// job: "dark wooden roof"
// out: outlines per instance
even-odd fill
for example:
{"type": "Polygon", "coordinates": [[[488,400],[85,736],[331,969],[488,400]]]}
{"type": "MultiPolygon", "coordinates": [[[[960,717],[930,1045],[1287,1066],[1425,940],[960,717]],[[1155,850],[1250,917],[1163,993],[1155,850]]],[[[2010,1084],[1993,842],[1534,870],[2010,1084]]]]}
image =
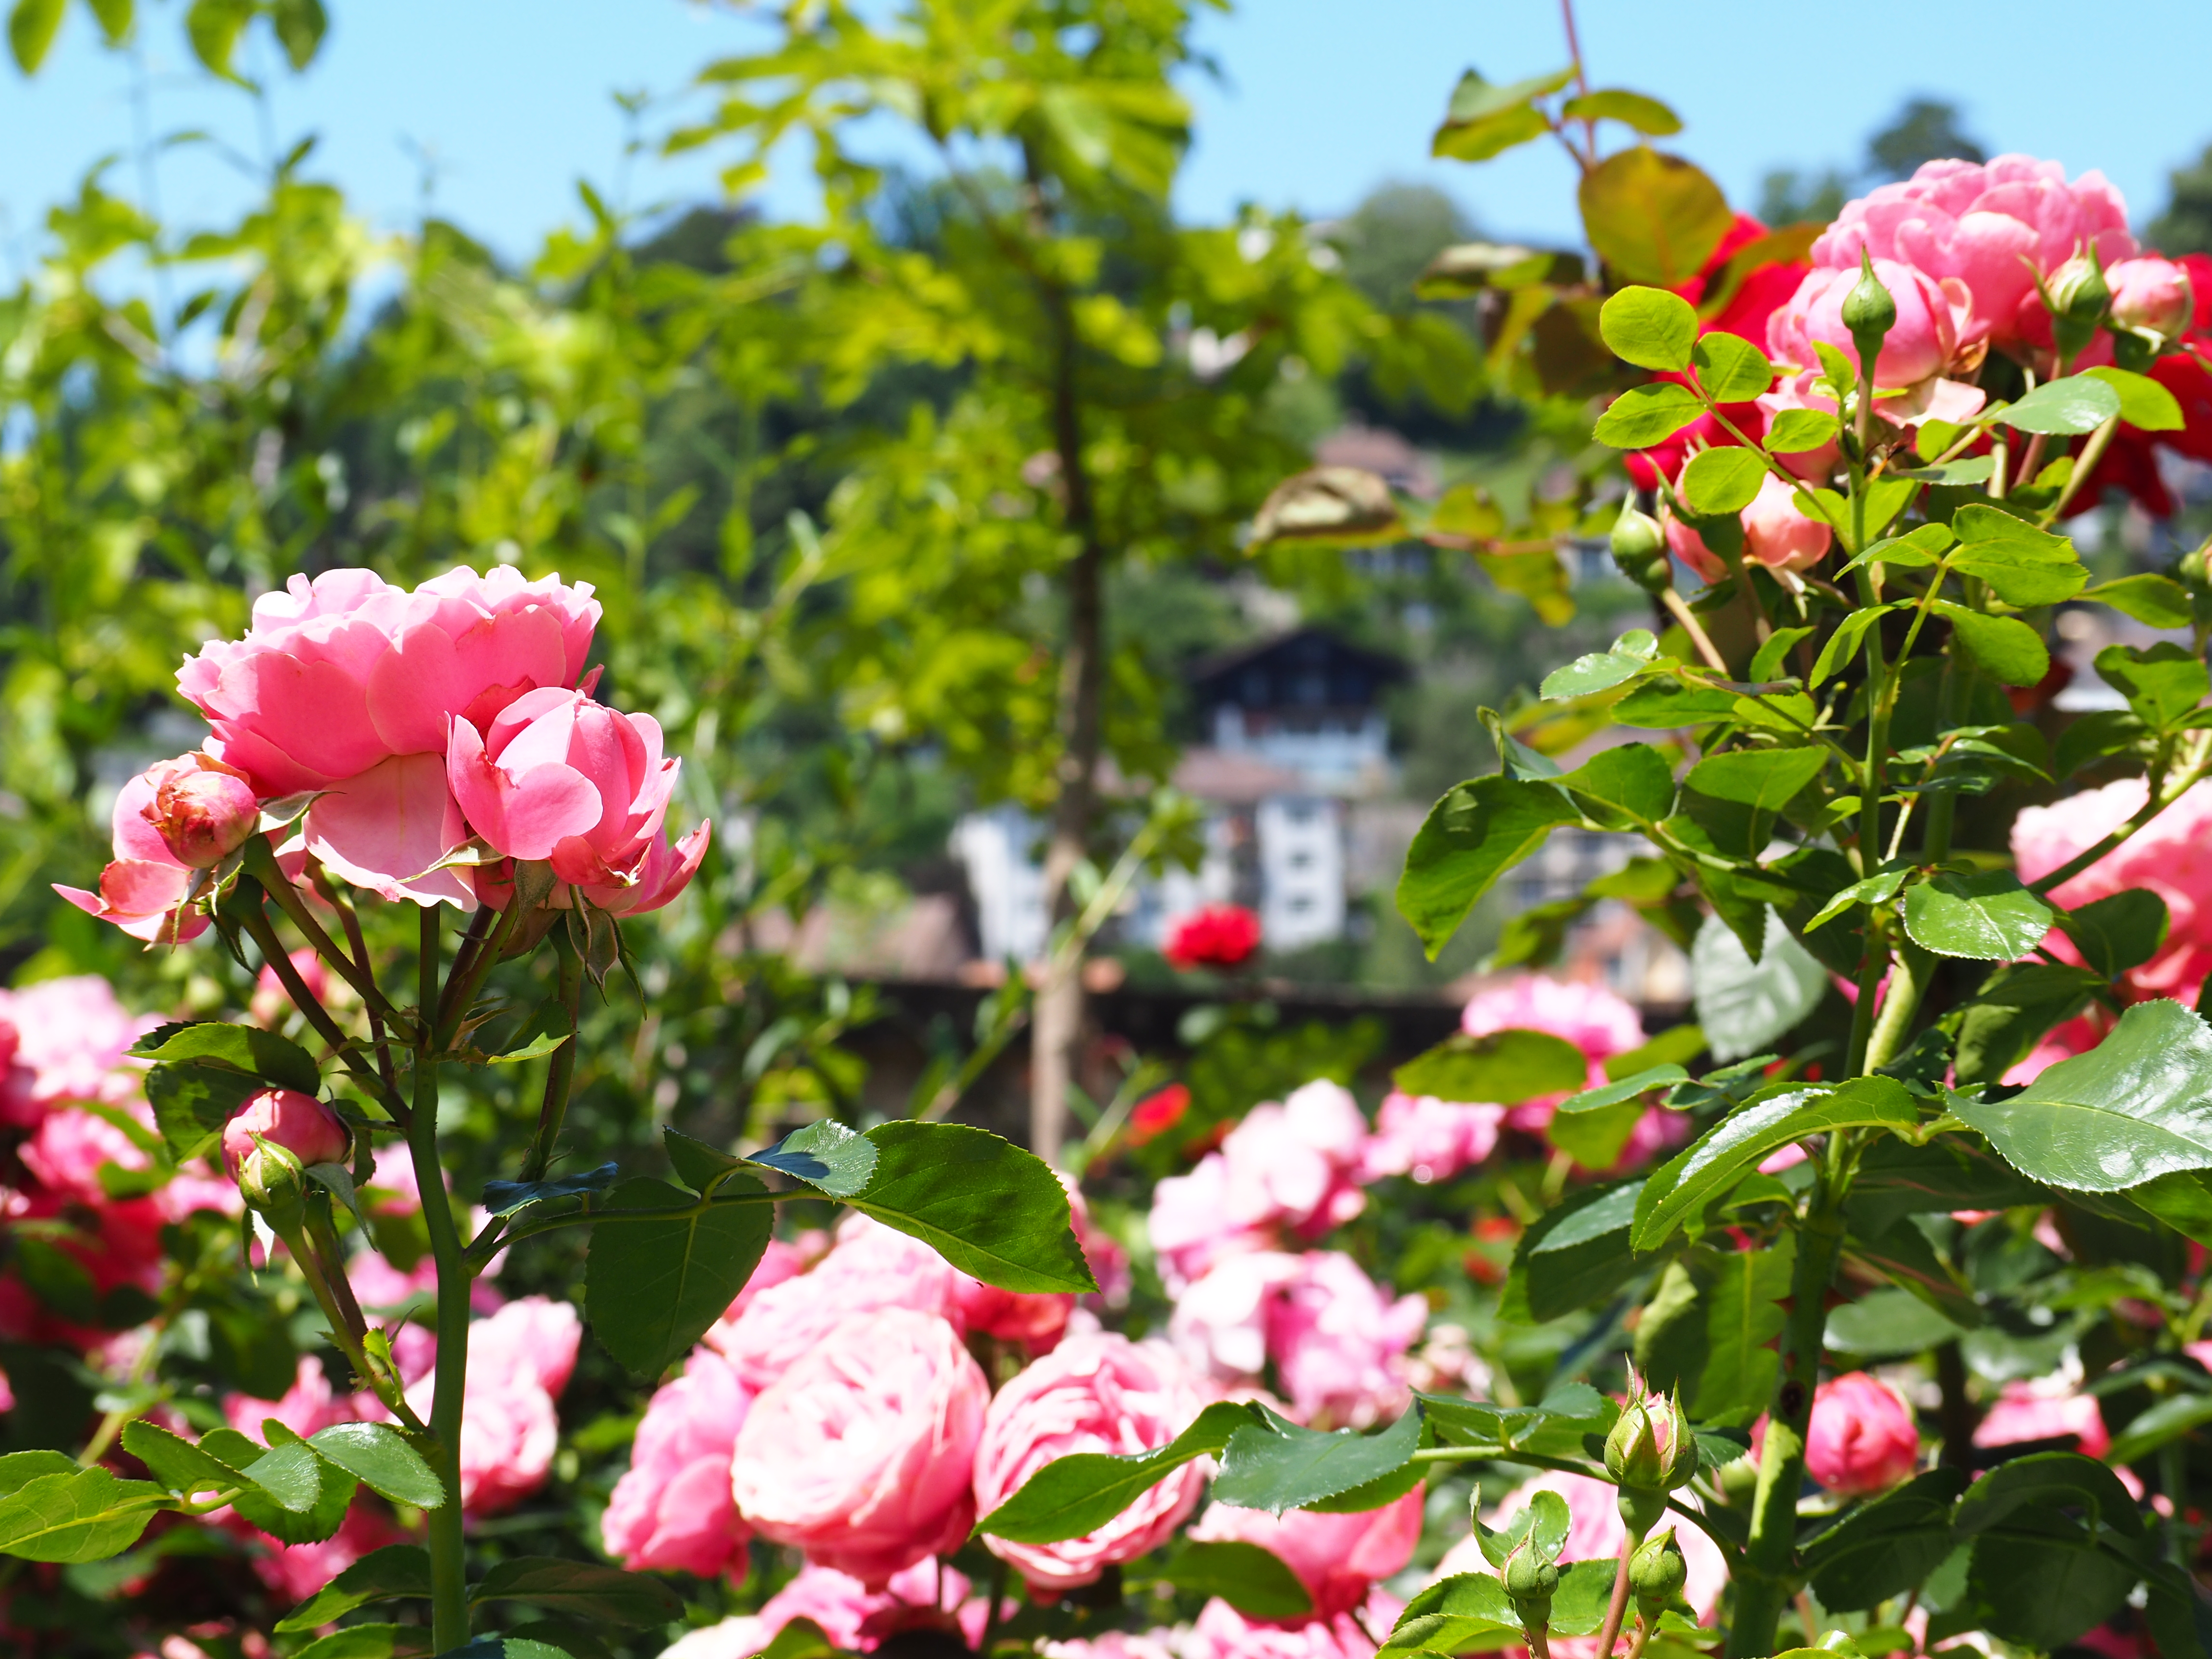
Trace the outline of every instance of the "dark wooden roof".
{"type": "Polygon", "coordinates": [[[1247,708],[1365,708],[1376,704],[1383,688],[1408,677],[1407,665],[1396,657],[1353,644],[1327,628],[1310,626],[1202,659],[1191,671],[1189,680],[1201,708],[1231,703],[1247,708]]]}

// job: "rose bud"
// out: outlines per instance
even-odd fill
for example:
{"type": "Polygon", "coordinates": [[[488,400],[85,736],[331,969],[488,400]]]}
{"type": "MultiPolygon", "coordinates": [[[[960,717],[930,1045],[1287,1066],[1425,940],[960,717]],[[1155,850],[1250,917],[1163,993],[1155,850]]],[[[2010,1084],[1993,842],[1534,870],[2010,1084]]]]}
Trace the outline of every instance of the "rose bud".
{"type": "Polygon", "coordinates": [[[1510,1554],[1502,1574],[1506,1590],[1522,1620],[1525,1630],[1547,1625],[1560,1577],[1558,1566],[1536,1556],[1528,1540],[1522,1540],[1510,1554]]]}
{"type": "Polygon", "coordinates": [[[2154,255],[2117,262],[2105,275],[2112,292],[2111,319],[2117,326],[2165,341],[2177,340],[2188,328],[2194,313],[2193,289],[2185,266],[2154,255]]]}
{"type": "Polygon", "coordinates": [[[1838,316],[1856,347],[1863,374],[1871,380],[1884,339],[1897,325],[1899,312],[1895,299],[1875,274],[1870,252],[1863,246],[1861,276],[1843,300],[1838,316]]]}
{"type": "Polygon", "coordinates": [[[1675,1540],[1675,1530],[1671,1527],[1649,1539],[1631,1557],[1628,1577],[1640,1610],[1647,1621],[1656,1620],[1660,1612],[1676,1604],[1687,1581],[1687,1564],[1675,1540]]]}
{"type": "Polygon", "coordinates": [[[227,1123],[221,1140],[225,1165],[233,1176],[243,1181],[243,1164],[258,1144],[283,1150],[303,1166],[344,1163],[350,1150],[351,1136],[347,1126],[329,1106],[301,1091],[270,1088],[250,1097],[227,1123]]]}
{"type": "Polygon", "coordinates": [[[1605,1443],[1605,1462],[1615,1481],[1622,1486],[1662,1492],[1686,1484],[1696,1473],[1698,1452],[1685,1413],[1676,1400],[1644,1392],[1638,1384],[1605,1443]]]}
{"type": "Polygon", "coordinates": [[[307,1194],[304,1170],[300,1159],[288,1150],[256,1135],[237,1170],[240,1195],[246,1206],[266,1218],[273,1231],[283,1237],[295,1233],[301,1222],[307,1194]]]}
{"type": "Polygon", "coordinates": [[[1657,520],[1639,510],[1632,495],[1626,498],[1610,534],[1610,553],[1622,575],[1645,591],[1656,595],[1672,585],[1672,569],[1664,531],[1657,520]]]}
{"type": "Polygon", "coordinates": [[[240,848],[256,830],[260,810],[253,788],[242,773],[220,761],[196,751],[153,768],[148,777],[155,786],[154,799],[143,809],[143,815],[179,862],[191,869],[211,869],[240,848]]]}

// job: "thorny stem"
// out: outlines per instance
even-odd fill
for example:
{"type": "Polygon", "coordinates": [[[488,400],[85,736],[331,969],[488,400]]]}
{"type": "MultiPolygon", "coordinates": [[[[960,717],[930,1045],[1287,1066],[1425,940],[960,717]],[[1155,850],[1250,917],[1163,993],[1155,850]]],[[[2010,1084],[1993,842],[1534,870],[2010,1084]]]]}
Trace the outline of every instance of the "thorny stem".
{"type": "Polygon", "coordinates": [[[284,875],[264,835],[248,841],[244,863],[245,871],[255,878],[280,906],[311,948],[341,975],[362,999],[368,1008],[388,1018],[395,1026],[405,1030],[407,1023],[391,1007],[364,964],[358,964],[344,951],[340,950],[312,914],[294,883],[284,875]]]}
{"type": "MultiPolygon", "coordinates": [[[[372,962],[354,905],[338,884],[331,882],[319,865],[312,866],[318,890],[339,915],[354,960],[365,973],[372,971],[372,962]]],[[[366,1008],[380,1073],[387,1090],[396,1095],[398,1085],[386,1024],[378,1004],[368,1004],[366,1008]]]]}
{"type": "Polygon", "coordinates": [[[1629,1571],[1631,1559],[1642,1540],[1632,1528],[1623,1540],[1607,1611],[1601,1630],[1595,1651],[1598,1659],[1611,1659],[1626,1611],[1630,1589],[1629,1571]]]}
{"type": "Polygon", "coordinates": [[[294,966],[257,893],[241,904],[243,925],[261,949],[266,963],[295,1006],[370,1097],[380,1103],[398,1125],[405,1127],[410,1120],[410,1109],[395,1091],[386,1090],[375,1071],[349,1047],[349,1039],[314,995],[294,966]]]}

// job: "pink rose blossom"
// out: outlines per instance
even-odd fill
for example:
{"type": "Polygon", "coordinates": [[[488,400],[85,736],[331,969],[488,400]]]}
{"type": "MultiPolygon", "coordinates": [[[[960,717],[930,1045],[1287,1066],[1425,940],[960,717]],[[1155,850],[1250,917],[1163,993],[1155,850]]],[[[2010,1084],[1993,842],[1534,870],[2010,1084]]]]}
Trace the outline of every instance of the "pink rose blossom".
{"type": "MultiPolygon", "coordinates": [[[[1833,536],[1830,526],[1801,510],[1796,489],[1770,474],[1762,479],[1757,496],[1739,515],[1744,529],[1743,557],[1775,573],[1796,573],[1816,566],[1828,551],[1833,536]]],[[[1696,530],[1675,516],[1669,502],[1662,501],[1660,518],[1671,552],[1709,583],[1718,582],[1729,574],[1726,561],[1711,550],[1696,530]]]]}
{"type": "MultiPolygon", "coordinates": [[[[143,1171],[150,1166],[151,1159],[118,1125],[85,1110],[66,1108],[50,1112],[17,1152],[23,1166],[47,1191],[83,1204],[103,1205],[108,1198],[98,1176],[102,1164],[112,1164],[124,1171],[143,1171]]],[[[151,1112],[143,1108],[131,1115],[152,1129],[151,1112]]]]}
{"type": "Polygon", "coordinates": [[[1856,270],[1863,246],[1872,252],[1879,272],[1887,262],[1896,261],[1940,283],[1955,279],[1969,301],[1962,341],[1988,338],[2002,347],[2021,342],[2022,313],[2041,309],[2033,284],[2085,246],[2094,248],[2100,264],[2109,266],[2136,252],[2124,199],[2100,173],[2090,172],[2069,184],[2062,164],[2008,154],[1982,163],[1942,159],[1924,163],[1910,179],[1880,186],[1847,204],[1812,249],[1814,266],[1838,271],[1856,270]]]}
{"type": "Polygon", "coordinates": [[[1974,1431],[1973,1443],[1978,1447],[1994,1447],[2073,1435],[2080,1454],[2101,1460],[2110,1449],[2111,1438],[2096,1398],[2078,1393],[2062,1376],[2005,1383],[1997,1401],[1990,1407],[1974,1431]]]}
{"type": "Polygon", "coordinates": [[[285,1545],[236,1519],[235,1529],[262,1543],[264,1551],[252,1559],[253,1571],[287,1604],[305,1601],[361,1558],[386,1546],[408,1541],[405,1534],[382,1512],[367,1504],[356,1503],[349,1510],[337,1531],[329,1540],[301,1545],[285,1545]]]}
{"type": "Polygon", "coordinates": [[[305,1093],[286,1089],[267,1089],[250,1097],[229,1119],[222,1135],[222,1150],[225,1168],[235,1180],[244,1160],[256,1150],[256,1140],[291,1152],[303,1165],[343,1163],[350,1151],[351,1135],[346,1125],[330,1106],[305,1093]]]}
{"type": "Polygon", "coordinates": [[[1844,1497],[1881,1492],[1911,1475],[1918,1465],[1919,1437],[1911,1407],[1892,1386],[1863,1371],[1855,1371],[1820,1384],[1816,1391],[1806,1447],[1806,1468],[1813,1480],[1844,1497]]]}
{"type": "Polygon", "coordinates": [[[813,1559],[877,1586],[914,1564],[958,1547],[975,1518],[970,1477],[989,1395],[988,1384],[951,1323],[933,1315],[896,1306],[846,1318],[755,1401],[738,1437],[732,1482],[738,1510],[761,1535],[805,1550],[813,1559]]]}
{"type": "Polygon", "coordinates": [[[970,1584],[965,1575],[937,1561],[925,1560],[891,1576],[885,1584],[872,1590],[852,1575],[810,1561],[785,1587],[763,1606],[757,1619],[769,1639],[794,1619],[814,1622],[840,1650],[871,1652],[890,1636],[913,1629],[956,1629],[957,1609],[966,1597],[970,1584]]]}
{"type": "Polygon", "coordinates": [[[1356,1620],[1349,1611],[1288,1626],[1250,1621],[1219,1598],[1210,1601],[1201,1611],[1188,1638],[1177,1644],[1182,1659],[1374,1659],[1376,1650],[1367,1632],[1387,1632],[1393,1627],[1404,1605],[1382,1590],[1372,1591],[1356,1620]]]}
{"type": "Polygon", "coordinates": [[[258,827],[259,806],[250,782],[238,769],[205,754],[196,751],[151,768],[147,776],[155,787],[154,799],[141,811],[174,860],[189,869],[213,869],[245,843],[258,827]]]}
{"type": "Polygon", "coordinates": [[[1300,1258],[1290,1253],[1262,1250],[1244,1252],[1221,1258],[1176,1297],[1170,1322],[1170,1339],[1196,1371],[1222,1382],[1247,1382],[1261,1374],[1267,1359],[1267,1330],[1272,1302],[1278,1292],[1298,1277],[1300,1258]]]}
{"type": "Polygon", "coordinates": [[[175,856],[149,819],[156,787],[153,770],[130,780],[118,793],[112,815],[112,860],[102,870],[97,893],[56,884],[54,892],[87,914],[113,922],[131,936],[150,943],[173,944],[188,941],[206,930],[209,918],[186,904],[205,878],[175,856]]]}
{"type": "Polygon", "coordinates": [[[1214,1502],[1189,1532],[1194,1540],[1249,1542],[1269,1550],[1293,1570],[1312,1598],[1316,1617],[1326,1619],[1360,1606],[1372,1584],[1394,1575],[1409,1562],[1423,1527],[1423,1491],[1418,1487],[1378,1510],[1342,1515],[1292,1509],[1279,1516],[1214,1502]]]}
{"type": "MultiPolygon", "coordinates": [[[[2171,923],[2164,946],[2148,961],[2124,975],[2123,982],[2131,998],[2175,996],[2193,1001],[2197,988],[2212,969],[2212,786],[2199,783],[2099,862],[2051,890],[2052,902],[2071,909],[2128,888],[2145,888],[2166,903],[2171,923]]],[[[2014,820],[2010,841],[2021,880],[2034,883],[2120,826],[2142,805],[2148,792],[2144,779],[2130,778],[2072,794],[2047,806],[2022,808],[2014,820]]],[[[2063,933],[2055,927],[2044,941],[2046,948],[2067,961],[2081,960],[2063,933]]]]}
{"type": "Polygon", "coordinates": [[[682,1375],[654,1393],[636,1433],[629,1468],[616,1486],[600,1523],[606,1552],[633,1570],[682,1570],[707,1577],[720,1573],[742,1554],[751,1534],[737,1514],[730,1485],[736,1437],[751,1401],[751,1393],[718,1355],[702,1348],[692,1353],[682,1375]]]}
{"type": "MultiPolygon", "coordinates": [[[[459,1449],[461,1499],[465,1514],[473,1516],[497,1514],[538,1490],[547,1480],[560,1431],[554,1397],[564,1388],[574,1364],[582,1328],[572,1305],[534,1296],[519,1299],[471,1325],[463,1432],[459,1449]]],[[[407,1389],[407,1401],[427,1421],[434,1376],[426,1370],[407,1389]]]]}
{"type": "Polygon", "coordinates": [[[1449,1103],[1432,1097],[1413,1097],[1394,1089],[1379,1107],[1376,1133],[1363,1152],[1359,1178],[1368,1182],[1388,1176],[1407,1176],[1422,1185],[1445,1181],[1486,1159],[1495,1147],[1507,1109],[1498,1105],[1449,1103]]]}
{"type": "MultiPolygon", "coordinates": [[[[1478,1036],[1511,1028],[1540,1030],[1577,1044],[1586,1056],[1586,1088],[1605,1083],[1604,1060],[1640,1046],[1645,1041],[1641,1017],[1632,1005],[1599,984],[1525,974],[1475,994],[1463,1010],[1461,1027],[1467,1035],[1478,1036]]],[[[1531,1101],[1511,1109],[1505,1120],[1509,1127],[1539,1134],[1547,1127],[1560,1095],[1531,1101]]]]}
{"type": "Polygon", "coordinates": [[[962,1276],[927,1245],[865,1216],[854,1214],[839,1225],[836,1245],[811,1272],[775,1284],[754,1295],[736,1314],[710,1328],[703,1341],[726,1357],[750,1386],[758,1391],[775,1383],[851,1315],[900,1308],[957,1321],[957,1280],[962,1276]]]}
{"type": "Polygon", "coordinates": [[[1177,1659],[1182,1644],[1178,1632],[1164,1628],[1145,1632],[1106,1630],[1093,1638],[1072,1638],[1042,1643],[1041,1650],[1045,1659],[1177,1659]]]}
{"type": "MultiPolygon", "coordinates": [[[[293,1010],[293,1002],[273,966],[264,965],[258,973],[248,1010],[256,1023],[272,1029],[280,1026],[293,1010]]],[[[328,969],[316,951],[305,948],[289,953],[289,964],[313,998],[327,1004],[331,988],[328,969]]]]}
{"type": "Polygon", "coordinates": [[[133,1015],[123,1008],[106,979],[89,974],[42,981],[21,989],[0,990],[0,1029],[11,1034],[14,1065],[8,1077],[5,1121],[27,1127],[46,1108],[67,1101],[94,1101],[119,1105],[139,1101],[145,1062],[127,1058],[128,1048],[160,1023],[155,1018],[133,1015]]]}
{"type": "Polygon", "coordinates": [[[663,1650],[660,1659],[752,1659],[769,1644],[775,1636],[757,1613],[730,1616],[713,1625],[691,1630],[663,1650]]]}
{"type": "MultiPolygon", "coordinates": [[[[1945,375],[1959,355],[1961,327],[1972,301],[1964,285],[1954,279],[1946,284],[1907,264],[1878,257],[1873,264],[1876,279],[1888,292],[1898,313],[1876,359],[1875,375],[1877,391],[1900,389],[1945,375]]],[[[1845,300],[1862,276],[1856,264],[1844,269],[1817,267],[1805,275],[1795,295],[1770,318],[1766,347],[1774,358],[1812,371],[1822,368],[1814,344],[1824,343],[1840,352],[1856,374],[1860,372],[1856,346],[1840,313],[1845,300]]]]}
{"type": "Polygon", "coordinates": [[[1406,1356],[1427,1324],[1428,1303],[1418,1293],[1391,1301],[1349,1255],[1339,1252],[1315,1252],[1298,1257],[1298,1275],[1279,1286],[1271,1301],[1267,1343],[1284,1389],[1296,1409],[1310,1425],[1362,1428],[1401,1413],[1409,1402],[1406,1356]]]}
{"type": "Polygon", "coordinates": [[[2194,287],[2185,265],[2153,255],[2120,261],[2104,273],[2112,295],[2111,314],[2113,323],[2162,341],[2177,339],[2190,327],[2195,311],[2194,287]]]}
{"type": "Polygon", "coordinates": [[[1073,1293],[1020,1293],[990,1285],[963,1273],[957,1276],[953,1293],[953,1321],[965,1332],[1022,1346],[1032,1358],[1051,1352],[1066,1329],[1076,1300],[1073,1293]]]}
{"type": "MultiPolygon", "coordinates": [[[[1073,1337],[1015,1376],[991,1401],[974,1463],[976,1512],[988,1515],[1047,1463],[1078,1452],[1123,1455],[1152,1450],[1167,1443],[1196,1416],[1201,1404],[1181,1362],[1164,1346],[1136,1344],[1115,1334],[1073,1337]]],[[[1139,1558],[1166,1541],[1196,1504],[1203,1480],[1197,1464],[1188,1462],[1160,1480],[1105,1526],[1079,1538],[1044,1545],[1019,1544],[988,1536],[986,1545],[1047,1597],[1097,1580],[1107,1565],[1139,1558]]]]}

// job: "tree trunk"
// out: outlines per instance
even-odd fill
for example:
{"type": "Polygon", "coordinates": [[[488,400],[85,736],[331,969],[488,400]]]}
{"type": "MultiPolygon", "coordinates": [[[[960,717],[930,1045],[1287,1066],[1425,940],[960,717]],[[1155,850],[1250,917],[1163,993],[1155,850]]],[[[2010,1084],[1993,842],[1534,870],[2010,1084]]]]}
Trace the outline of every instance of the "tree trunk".
{"type": "MultiPolygon", "coordinates": [[[[1066,295],[1054,288],[1047,295],[1055,329],[1054,440],[1066,523],[1079,538],[1079,549],[1067,570],[1067,618],[1060,684],[1058,787],[1043,871],[1045,907],[1054,928],[1072,919],[1078,909],[1069,884],[1073,872],[1087,853],[1103,739],[1104,562],[1091,490],[1083,461],[1081,425],[1075,380],[1077,343],[1066,295]]],[[[1057,1164],[1066,1133],[1067,1091],[1073,1079],[1084,1018],[1081,950],[1048,953],[1043,983],[1038,988],[1032,1036],[1030,1145],[1038,1156],[1057,1164]]]]}

